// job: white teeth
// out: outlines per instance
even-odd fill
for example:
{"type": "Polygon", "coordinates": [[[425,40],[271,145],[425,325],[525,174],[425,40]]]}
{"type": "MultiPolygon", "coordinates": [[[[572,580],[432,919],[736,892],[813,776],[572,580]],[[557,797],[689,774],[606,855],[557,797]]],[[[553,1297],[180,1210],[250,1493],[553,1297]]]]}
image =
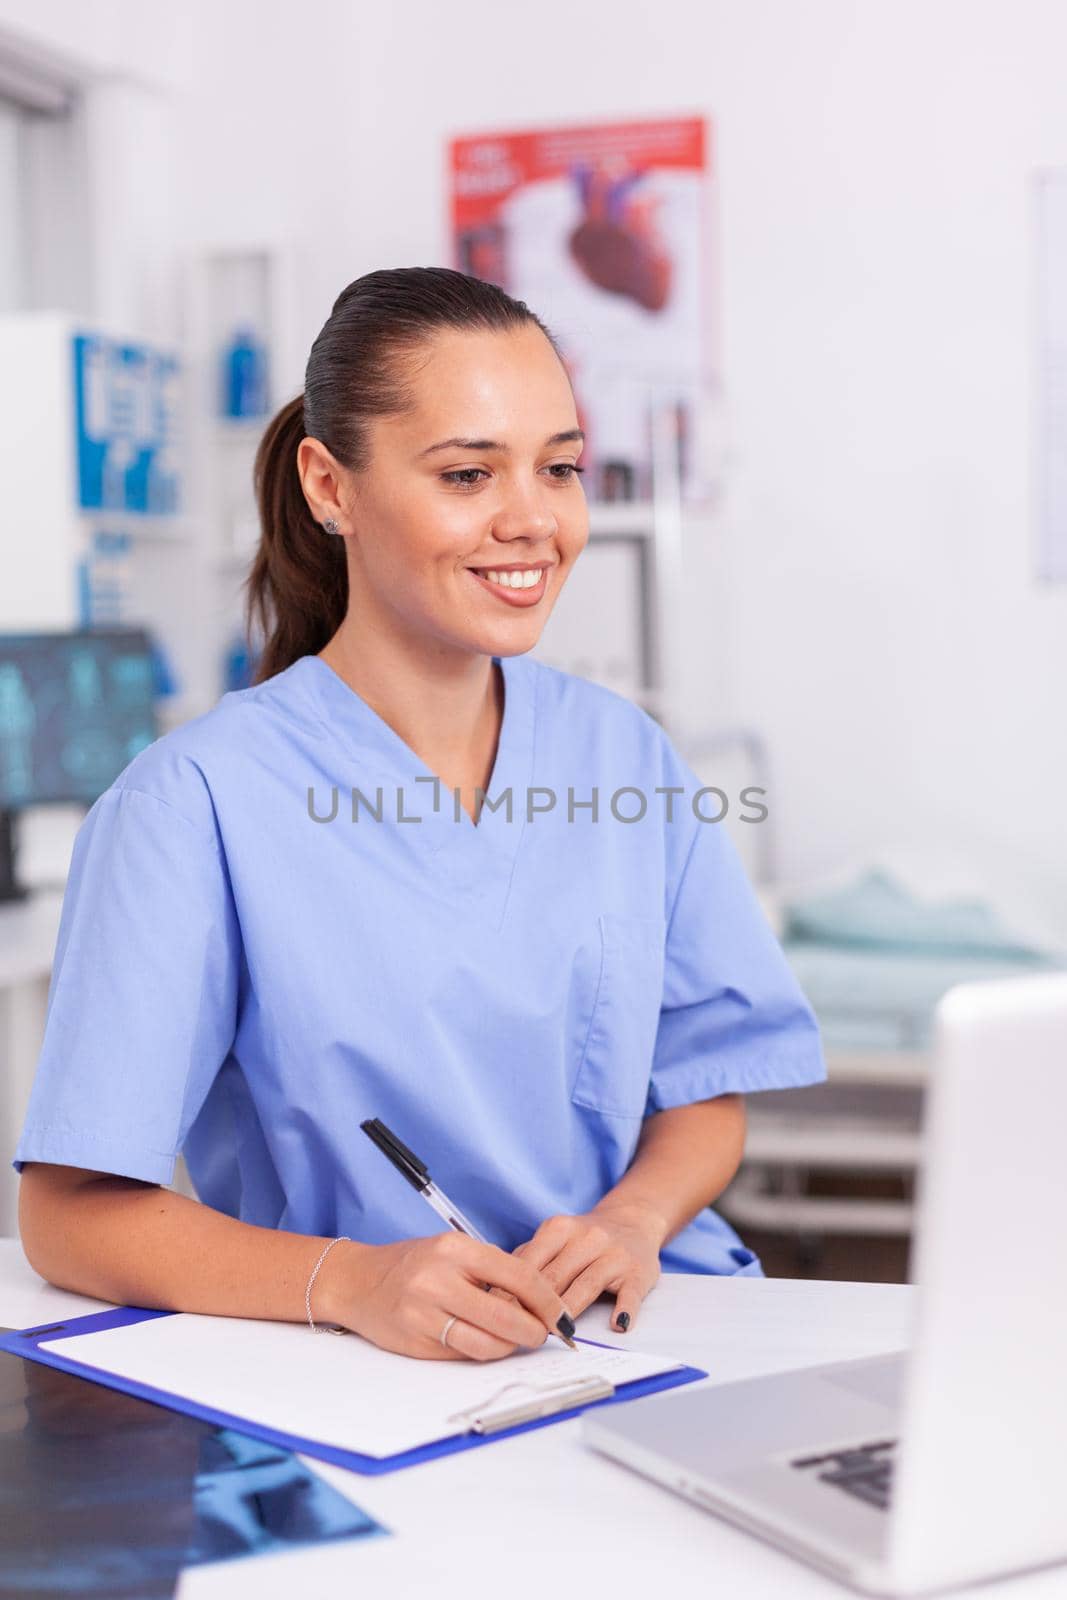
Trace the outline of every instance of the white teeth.
{"type": "Polygon", "coordinates": [[[506,587],[517,588],[531,588],[540,581],[544,568],[523,572],[505,572],[489,571],[481,574],[490,581],[506,587]]]}

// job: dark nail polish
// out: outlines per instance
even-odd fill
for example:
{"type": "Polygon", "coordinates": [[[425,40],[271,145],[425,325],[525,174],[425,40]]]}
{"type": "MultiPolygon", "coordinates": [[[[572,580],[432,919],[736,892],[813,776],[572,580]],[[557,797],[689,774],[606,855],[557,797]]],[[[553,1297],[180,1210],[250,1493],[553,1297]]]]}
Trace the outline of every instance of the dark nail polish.
{"type": "Polygon", "coordinates": [[[616,1325],[619,1331],[627,1332],[629,1328],[631,1319],[629,1312],[620,1312],[616,1319],[616,1325]]]}
{"type": "Polygon", "coordinates": [[[568,1314],[564,1313],[559,1319],[556,1325],[558,1331],[567,1339],[573,1339],[576,1325],[568,1314]]]}

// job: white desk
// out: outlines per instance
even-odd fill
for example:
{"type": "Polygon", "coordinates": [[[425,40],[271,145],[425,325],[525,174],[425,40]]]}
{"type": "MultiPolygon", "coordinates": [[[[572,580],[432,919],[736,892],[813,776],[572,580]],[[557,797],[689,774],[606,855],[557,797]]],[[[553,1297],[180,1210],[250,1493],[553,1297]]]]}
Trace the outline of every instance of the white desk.
{"type": "MultiPolygon", "coordinates": [[[[673,1600],[674,1596],[728,1596],[733,1600],[837,1600],[848,1590],[583,1447],[577,1422],[567,1422],[374,1480],[308,1460],[307,1464],[392,1530],[392,1537],[190,1569],[181,1579],[177,1600],[318,1600],[319,1596],[375,1595],[398,1600],[481,1600],[557,1600],[576,1594],[595,1600],[673,1600]]],[[[890,1351],[908,1343],[913,1290],[900,1286],[672,1276],[665,1276],[644,1309],[636,1337],[642,1347],[672,1353],[710,1371],[713,1381],[727,1381],[799,1366],[890,1351]]],[[[25,1327],[100,1308],[100,1303],[61,1293],[42,1283],[28,1267],[15,1240],[0,1240],[0,1325],[25,1327]]],[[[1059,1568],[962,1592],[987,1600],[1064,1600],[1067,1568],[1059,1568]]],[[[583,1317],[580,1330],[590,1336],[606,1331],[606,1311],[598,1306],[583,1317]]]]}

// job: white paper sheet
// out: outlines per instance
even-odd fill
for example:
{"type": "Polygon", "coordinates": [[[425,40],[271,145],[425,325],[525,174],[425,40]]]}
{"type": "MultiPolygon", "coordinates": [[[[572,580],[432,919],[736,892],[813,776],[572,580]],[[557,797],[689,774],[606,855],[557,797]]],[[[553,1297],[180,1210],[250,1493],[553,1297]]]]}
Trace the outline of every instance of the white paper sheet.
{"type": "Polygon", "coordinates": [[[283,1432],[374,1457],[388,1456],[469,1430],[458,1413],[513,1404],[524,1392],[507,1387],[518,1382],[539,1386],[601,1375],[616,1386],[677,1368],[678,1362],[614,1347],[609,1349],[580,1344],[575,1353],[551,1338],[544,1347],[488,1363],[422,1360],[388,1353],[352,1334],[339,1337],[301,1325],[178,1313],[111,1330],[65,1338],[47,1346],[65,1357],[283,1432]]]}

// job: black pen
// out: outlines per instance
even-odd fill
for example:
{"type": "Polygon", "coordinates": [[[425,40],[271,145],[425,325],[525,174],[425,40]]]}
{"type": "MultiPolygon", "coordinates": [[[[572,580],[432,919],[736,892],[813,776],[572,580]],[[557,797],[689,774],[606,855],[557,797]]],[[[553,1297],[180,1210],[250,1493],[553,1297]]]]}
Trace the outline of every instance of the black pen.
{"type": "MultiPolygon", "coordinates": [[[[483,1243],[489,1243],[474,1225],[431,1179],[427,1166],[390,1131],[379,1119],[369,1119],[361,1122],[361,1128],[400,1173],[446,1223],[456,1231],[483,1243]]],[[[573,1336],[576,1324],[565,1312],[550,1332],[554,1332],[570,1349],[577,1349],[573,1336]]]]}

